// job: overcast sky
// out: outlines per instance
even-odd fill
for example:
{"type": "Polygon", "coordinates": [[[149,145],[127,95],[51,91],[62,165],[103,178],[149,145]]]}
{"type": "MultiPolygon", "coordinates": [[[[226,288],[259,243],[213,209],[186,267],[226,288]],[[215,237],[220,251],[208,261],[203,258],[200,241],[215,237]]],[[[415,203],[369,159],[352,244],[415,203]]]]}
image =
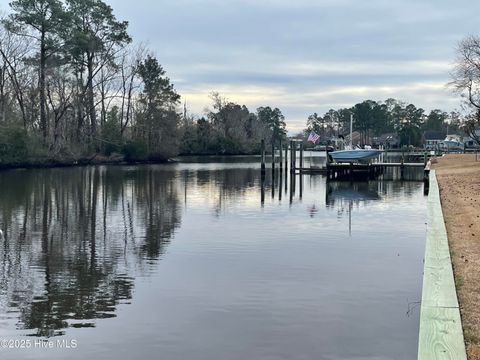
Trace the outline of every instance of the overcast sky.
{"type": "Polygon", "coordinates": [[[164,1],[144,0],[105,0],[113,7],[117,18],[130,21],[130,33],[136,42],[147,42],[159,59],[192,113],[202,116],[204,108],[210,104],[209,93],[216,90],[232,101],[247,105],[252,112],[259,106],[279,107],[286,117],[289,131],[297,131],[303,127],[309,114],[316,112],[322,114],[332,108],[349,107],[365,99],[384,100],[391,97],[413,103],[428,111],[437,108],[449,111],[459,108],[460,100],[446,88],[457,44],[465,35],[480,34],[478,18],[480,2],[469,0],[277,0],[179,0],[164,1]]]}

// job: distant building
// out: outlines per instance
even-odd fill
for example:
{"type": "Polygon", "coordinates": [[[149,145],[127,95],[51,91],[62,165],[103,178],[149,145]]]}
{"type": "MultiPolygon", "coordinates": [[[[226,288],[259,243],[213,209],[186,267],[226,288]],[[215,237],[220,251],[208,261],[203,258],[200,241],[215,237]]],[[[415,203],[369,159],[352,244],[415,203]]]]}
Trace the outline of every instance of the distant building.
{"type": "Polygon", "coordinates": [[[374,138],[372,144],[374,147],[378,147],[382,146],[386,149],[395,149],[400,147],[400,140],[399,136],[395,133],[386,133],[374,138]]]}
{"type": "MultiPolygon", "coordinates": [[[[360,132],[358,131],[354,131],[352,134],[352,142],[353,146],[358,146],[362,145],[362,137],[360,132]]],[[[346,144],[349,144],[350,142],[350,134],[344,136],[346,144]]],[[[371,138],[368,137],[364,140],[366,140],[366,144],[370,144],[371,142],[371,138]]]]}
{"type": "Polygon", "coordinates": [[[464,138],[462,135],[452,134],[448,134],[447,136],[446,134],[445,140],[452,141],[463,142],[464,138]]]}
{"type": "Polygon", "coordinates": [[[422,137],[422,141],[426,150],[433,150],[437,149],[440,142],[444,141],[446,137],[446,133],[441,131],[436,131],[430,130],[432,131],[425,131],[422,137]]]}
{"type": "MultiPolygon", "coordinates": [[[[480,147],[477,142],[468,136],[465,136],[464,139],[465,148],[476,149],[480,148],[480,147]]],[[[476,129],[478,130],[475,130],[475,137],[479,138],[480,140],[480,129],[476,129]]]]}

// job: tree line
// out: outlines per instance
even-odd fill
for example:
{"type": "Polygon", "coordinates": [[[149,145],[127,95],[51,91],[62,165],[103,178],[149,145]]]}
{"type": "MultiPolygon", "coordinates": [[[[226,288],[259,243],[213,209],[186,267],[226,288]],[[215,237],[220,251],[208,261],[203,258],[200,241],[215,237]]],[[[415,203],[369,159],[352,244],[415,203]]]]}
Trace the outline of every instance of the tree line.
{"type": "MultiPolygon", "coordinates": [[[[261,138],[267,140],[267,144],[286,137],[285,118],[280,109],[264,105],[252,112],[245,106],[226,99],[216,92],[211,94],[212,106],[202,118],[190,116],[185,106],[181,110],[181,98],[156,56],[142,44],[135,43],[128,32],[128,22],[117,19],[111,7],[101,0],[13,0],[10,4],[10,12],[0,17],[0,164],[19,163],[49,159],[67,160],[90,159],[98,155],[111,156],[118,154],[125,160],[165,160],[177,154],[233,154],[257,152],[261,138]]],[[[382,101],[365,100],[351,108],[333,109],[322,115],[315,113],[307,118],[307,131],[315,131],[324,137],[348,133],[350,113],[355,115],[354,129],[360,133],[362,143],[368,143],[372,137],[385,133],[398,133],[402,145],[419,145],[424,130],[445,130],[448,125],[453,133],[460,128],[479,142],[480,110],[480,38],[471,36],[461,42],[457,50],[457,58],[450,85],[462,96],[467,114],[461,117],[457,111],[448,113],[437,109],[427,113],[424,109],[393,99],[382,101]]]]}
{"type": "Polygon", "coordinates": [[[424,131],[431,130],[454,133],[458,131],[462,125],[460,113],[453,111],[449,113],[438,109],[433,110],[428,113],[423,109],[395,99],[390,98],[384,101],[366,100],[351,107],[336,110],[331,109],[322,116],[315,113],[308,117],[305,133],[307,134],[313,131],[318,134],[324,139],[349,134],[350,128],[350,114],[354,116],[353,130],[360,132],[360,144],[369,144],[373,138],[386,133],[397,133],[401,145],[420,145],[424,131]]]}
{"type": "Polygon", "coordinates": [[[228,101],[216,93],[212,94],[213,107],[204,118],[196,119],[179,110],[181,99],[158,59],[143,44],[135,44],[128,32],[128,21],[117,20],[111,7],[101,0],[15,0],[10,3],[10,13],[1,19],[0,34],[0,163],[25,162],[29,159],[78,159],[98,154],[109,155],[118,153],[128,160],[165,160],[179,153],[234,153],[254,151],[259,139],[285,136],[285,120],[278,108],[261,107],[254,114],[244,106],[228,101]]]}
{"type": "Polygon", "coordinates": [[[287,136],[285,118],[280,109],[267,106],[258,108],[255,113],[249,111],[247,107],[228,100],[215,92],[210,95],[212,102],[212,108],[207,110],[206,116],[198,119],[185,115],[182,130],[183,135],[180,148],[180,154],[240,154],[259,153],[261,140],[265,139],[268,144],[282,140],[287,136]]]}

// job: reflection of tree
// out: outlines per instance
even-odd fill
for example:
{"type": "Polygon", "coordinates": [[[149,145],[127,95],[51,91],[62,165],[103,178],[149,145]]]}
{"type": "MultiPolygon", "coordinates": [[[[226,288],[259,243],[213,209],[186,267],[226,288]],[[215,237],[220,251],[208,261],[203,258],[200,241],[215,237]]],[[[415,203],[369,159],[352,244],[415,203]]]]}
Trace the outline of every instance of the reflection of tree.
{"type": "Polygon", "coordinates": [[[146,259],[159,258],[165,251],[165,247],[180,222],[179,196],[174,185],[175,173],[170,171],[162,171],[154,167],[145,167],[131,172],[124,168],[112,167],[85,168],[5,172],[0,175],[0,188],[9,190],[0,192],[0,225],[6,237],[0,247],[0,312],[7,308],[16,308],[20,312],[18,327],[28,329],[36,329],[34,335],[43,336],[61,335],[66,327],[85,327],[94,326],[94,319],[114,317],[117,304],[131,299],[136,269],[141,269],[146,259]]]}
{"type": "Polygon", "coordinates": [[[239,199],[244,198],[248,189],[260,186],[260,170],[253,168],[246,168],[242,169],[236,168],[224,168],[220,170],[201,170],[196,172],[192,185],[198,187],[206,198],[213,202],[213,212],[215,216],[219,216],[224,209],[239,199]]]}
{"type": "Polygon", "coordinates": [[[172,172],[168,172],[169,176],[159,176],[158,171],[151,167],[146,167],[136,173],[137,177],[134,182],[138,184],[136,199],[145,205],[141,207],[142,212],[141,216],[144,221],[145,233],[145,240],[140,249],[142,256],[149,258],[155,258],[164,253],[164,248],[168,243],[179,220],[180,215],[179,198],[174,177],[172,172]]]}

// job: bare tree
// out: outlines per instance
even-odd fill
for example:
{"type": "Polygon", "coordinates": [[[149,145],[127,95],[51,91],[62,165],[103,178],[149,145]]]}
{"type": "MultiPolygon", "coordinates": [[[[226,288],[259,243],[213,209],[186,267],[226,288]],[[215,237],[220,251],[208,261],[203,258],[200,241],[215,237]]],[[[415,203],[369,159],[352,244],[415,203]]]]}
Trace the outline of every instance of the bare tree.
{"type": "Polygon", "coordinates": [[[66,131],[68,126],[66,123],[66,119],[68,113],[73,114],[74,110],[73,97],[74,99],[74,86],[72,86],[72,81],[65,72],[58,68],[50,77],[47,87],[47,92],[48,106],[53,118],[53,140],[50,148],[56,153],[65,145],[60,143],[63,132],[64,136],[64,140],[66,140],[66,131]]]}
{"type": "Polygon", "coordinates": [[[449,84],[465,101],[465,105],[471,110],[471,114],[465,120],[463,128],[468,135],[479,144],[480,144],[476,131],[480,126],[480,41],[480,37],[476,36],[470,36],[461,41],[457,49],[457,55],[455,67],[451,75],[452,80],[449,84]]]}
{"type": "Polygon", "coordinates": [[[28,117],[27,106],[27,89],[32,86],[32,81],[36,81],[36,77],[29,67],[25,64],[24,59],[32,56],[31,49],[28,40],[24,37],[19,36],[7,30],[3,27],[0,27],[0,121],[7,121],[6,115],[9,105],[13,106],[12,101],[16,101],[21,114],[24,129],[27,129],[28,124],[34,121],[28,117]]]}

